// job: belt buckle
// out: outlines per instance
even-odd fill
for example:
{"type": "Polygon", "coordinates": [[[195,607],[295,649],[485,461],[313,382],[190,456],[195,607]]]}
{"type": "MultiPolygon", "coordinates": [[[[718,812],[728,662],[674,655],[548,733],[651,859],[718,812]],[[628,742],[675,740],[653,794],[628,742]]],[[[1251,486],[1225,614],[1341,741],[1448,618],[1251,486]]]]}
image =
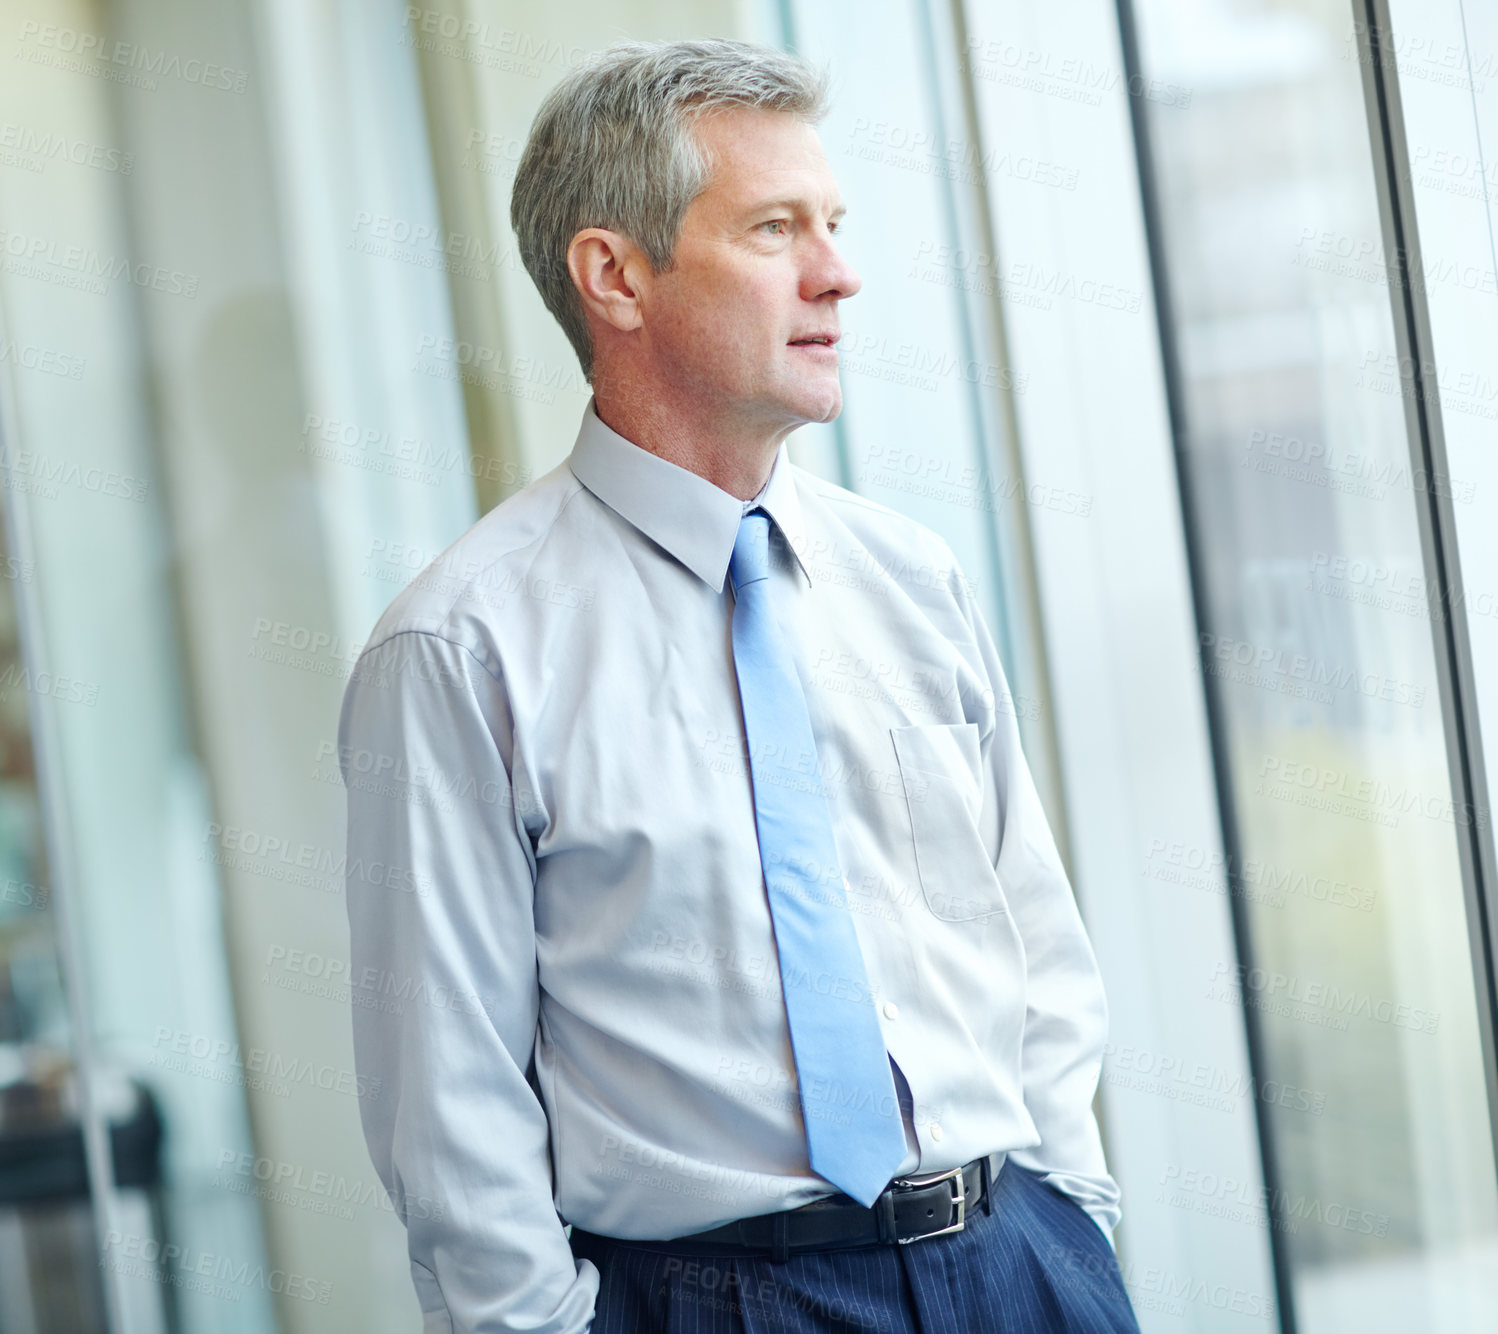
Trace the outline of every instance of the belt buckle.
{"type": "Polygon", "coordinates": [[[944,1228],[910,1237],[896,1236],[897,1243],[903,1245],[919,1240],[960,1232],[965,1229],[965,1184],[963,1178],[964,1167],[960,1166],[947,1171],[920,1176],[894,1179],[892,1186],[925,1187],[946,1181],[952,1183],[955,1214],[955,1222],[944,1228]]]}

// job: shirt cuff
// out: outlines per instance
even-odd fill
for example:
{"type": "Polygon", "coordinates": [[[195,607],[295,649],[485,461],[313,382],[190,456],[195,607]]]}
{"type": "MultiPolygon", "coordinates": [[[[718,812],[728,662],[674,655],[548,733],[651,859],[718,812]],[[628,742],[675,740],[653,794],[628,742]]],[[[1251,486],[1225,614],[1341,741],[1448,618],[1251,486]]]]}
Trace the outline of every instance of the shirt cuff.
{"type": "Polygon", "coordinates": [[[1117,1249],[1112,1233],[1121,1219],[1121,1210],[1119,1206],[1120,1190],[1111,1177],[1095,1177],[1065,1172],[1052,1172],[1041,1177],[1044,1183],[1072,1198],[1098,1226],[1112,1248],[1117,1249]]]}

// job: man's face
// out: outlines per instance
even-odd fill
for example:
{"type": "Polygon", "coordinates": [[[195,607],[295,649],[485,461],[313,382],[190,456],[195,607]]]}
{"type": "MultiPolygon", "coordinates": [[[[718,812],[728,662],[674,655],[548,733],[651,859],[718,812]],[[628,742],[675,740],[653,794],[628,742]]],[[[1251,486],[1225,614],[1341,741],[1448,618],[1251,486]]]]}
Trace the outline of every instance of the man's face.
{"type": "Polygon", "coordinates": [[[814,128],[792,115],[746,108],[709,113],[695,124],[695,134],[715,167],[710,185],[687,209],[670,271],[654,276],[642,302],[642,317],[660,373],[699,416],[744,429],[776,431],[835,418],[842,405],[837,352],[827,341],[840,336],[839,301],[858,292],[862,282],[840,254],[833,235],[843,211],[837,185],[814,128]]]}

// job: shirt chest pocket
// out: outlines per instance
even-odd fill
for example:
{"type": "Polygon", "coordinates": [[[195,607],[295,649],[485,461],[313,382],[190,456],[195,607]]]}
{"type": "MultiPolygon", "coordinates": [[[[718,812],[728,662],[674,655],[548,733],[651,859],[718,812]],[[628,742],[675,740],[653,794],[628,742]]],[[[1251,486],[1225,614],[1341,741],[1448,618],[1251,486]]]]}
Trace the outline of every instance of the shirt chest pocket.
{"type": "Polygon", "coordinates": [[[981,838],[979,826],[983,795],[978,776],[981,764],[978,726],[974,722],[949,725],[913,725],[890,728],[906,800],[919,882],[927,905],[935,917],[950,921],[977,921],[1007,911],[999,881],[981,838]]]}

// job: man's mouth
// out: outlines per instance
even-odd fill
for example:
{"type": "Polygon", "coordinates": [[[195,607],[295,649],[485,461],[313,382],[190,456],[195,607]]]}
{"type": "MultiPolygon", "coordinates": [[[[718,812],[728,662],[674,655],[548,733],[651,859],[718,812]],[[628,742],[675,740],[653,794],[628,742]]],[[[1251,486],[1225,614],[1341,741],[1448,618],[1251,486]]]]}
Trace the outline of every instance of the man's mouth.
{"type": "Polygon", "coordinates": [[[840,338],[841,334],[820,334],[792,340],[789,345],[794,346],[819,346],[832,348],[840,338]]]}

